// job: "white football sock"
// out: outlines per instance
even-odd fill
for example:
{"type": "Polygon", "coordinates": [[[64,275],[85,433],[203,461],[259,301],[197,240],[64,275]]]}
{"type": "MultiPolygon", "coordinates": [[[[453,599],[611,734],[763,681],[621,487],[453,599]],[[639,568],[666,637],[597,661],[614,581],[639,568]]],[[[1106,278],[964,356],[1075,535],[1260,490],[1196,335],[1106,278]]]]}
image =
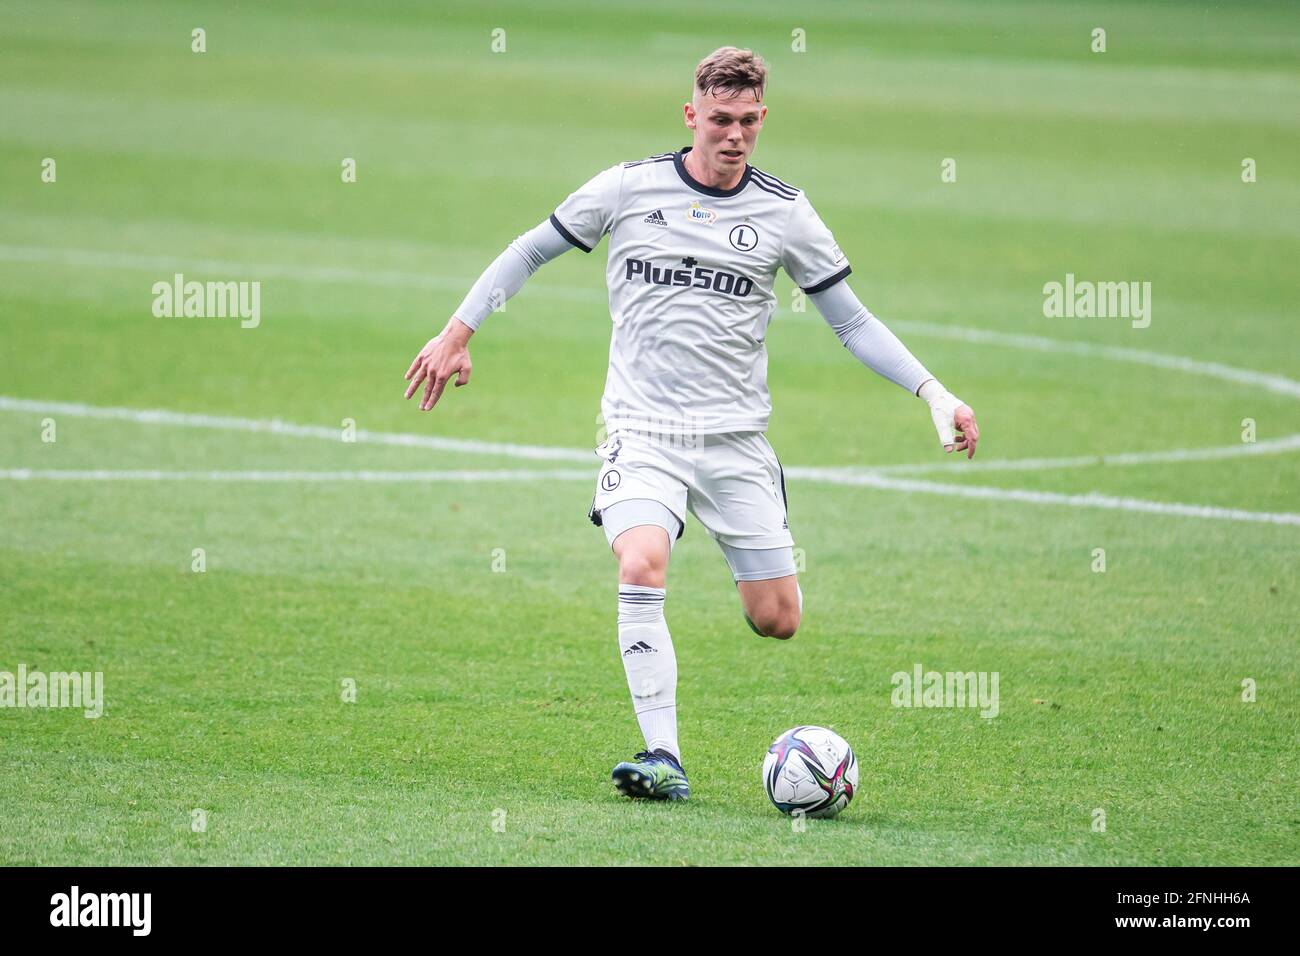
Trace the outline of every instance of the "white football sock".
{"type": "Polygon", "coordinates": [[[618,619],[619,646],[637,718],[648,750],[665,749],[680,761],[680,751],[677,736],[675,695],[677,676],[675,653],[664,615],[665,589],[620,583],[619,588],[618,619]]]}

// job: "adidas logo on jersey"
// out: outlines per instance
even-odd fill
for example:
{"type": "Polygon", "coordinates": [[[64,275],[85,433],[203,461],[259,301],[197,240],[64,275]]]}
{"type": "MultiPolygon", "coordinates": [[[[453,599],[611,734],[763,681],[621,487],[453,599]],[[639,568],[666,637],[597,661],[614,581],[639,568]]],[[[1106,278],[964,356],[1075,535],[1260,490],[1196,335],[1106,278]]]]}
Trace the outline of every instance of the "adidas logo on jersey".
{"type": "Polygon", "coordinates": [[[656,225],[667,226],[668,224],[666,220],[663,216],[661,210],[657,209],[656,210],[644,218],[643,222],[656,225]]]}
{"type": "Polygon", "coordinates": [[[638,642],[625,650],[623,656],[628,656],[634,654],[658,653],[657,649],[654,648],[643,641],[638,642]]]}

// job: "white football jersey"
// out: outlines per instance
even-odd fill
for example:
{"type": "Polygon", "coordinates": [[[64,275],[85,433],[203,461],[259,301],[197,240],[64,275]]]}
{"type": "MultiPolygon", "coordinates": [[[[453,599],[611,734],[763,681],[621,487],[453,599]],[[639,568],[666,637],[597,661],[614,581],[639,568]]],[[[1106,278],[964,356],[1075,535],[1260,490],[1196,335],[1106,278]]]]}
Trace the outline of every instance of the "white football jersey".
{"type": "Polygon", "coordinates": [[[686,148],[603,170],[563,202],[549,219],[566,240],[589,253],[607,232],[610,236],[606,274],[613,327],[602,412],[608,432],[625,428],[672,434],[706,434],[766,430],[771,409],[767,380],[766,332],[777,302],[772,290],[777,268],[783,268],[806,293],[823,291],[851,274],[844,255],[802,191],[748,165],[736,187],[724,190],[698,184],[684,168],[686,148]]]}

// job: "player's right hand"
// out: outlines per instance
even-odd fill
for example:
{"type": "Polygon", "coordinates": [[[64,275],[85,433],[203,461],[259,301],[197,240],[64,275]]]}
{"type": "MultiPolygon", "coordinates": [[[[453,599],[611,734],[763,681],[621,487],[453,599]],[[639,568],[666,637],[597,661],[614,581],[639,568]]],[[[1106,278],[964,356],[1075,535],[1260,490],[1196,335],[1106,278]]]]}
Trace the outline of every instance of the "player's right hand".
{"type": "Polygon", "coordinates": [[[472,368],[467,342],[473,331],[453,317],[439,335],[430,340],[418,353],[404,377],[409,383],[404,397],[409,400],[416,392],[423,381],[425,386],[419,409],[423,411],[431,410],[440,398],[447,383],[455,376],[457,388],[468,383],[472,368]]]}

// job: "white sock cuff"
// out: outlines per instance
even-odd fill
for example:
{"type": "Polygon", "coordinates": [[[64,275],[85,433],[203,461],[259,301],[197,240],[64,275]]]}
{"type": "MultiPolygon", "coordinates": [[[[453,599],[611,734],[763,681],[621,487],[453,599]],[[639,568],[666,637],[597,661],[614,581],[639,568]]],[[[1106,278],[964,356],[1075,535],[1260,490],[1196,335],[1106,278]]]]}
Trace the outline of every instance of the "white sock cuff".
{"type": "Polygon", "coordinates": [[[653,597],[664,598],[666,595],[666,588],[662,588],[625,583],[619,583],[619,593],[620,599],[624,594],[633,595],[645,595],[653,597]]]}
{"type": "Polygon", "coordinates": [[[623,624],[650,623],[661,621],[663,618],[666,589],[629,584],[620,584],[618,600],[618,621],[623,624]]]}

